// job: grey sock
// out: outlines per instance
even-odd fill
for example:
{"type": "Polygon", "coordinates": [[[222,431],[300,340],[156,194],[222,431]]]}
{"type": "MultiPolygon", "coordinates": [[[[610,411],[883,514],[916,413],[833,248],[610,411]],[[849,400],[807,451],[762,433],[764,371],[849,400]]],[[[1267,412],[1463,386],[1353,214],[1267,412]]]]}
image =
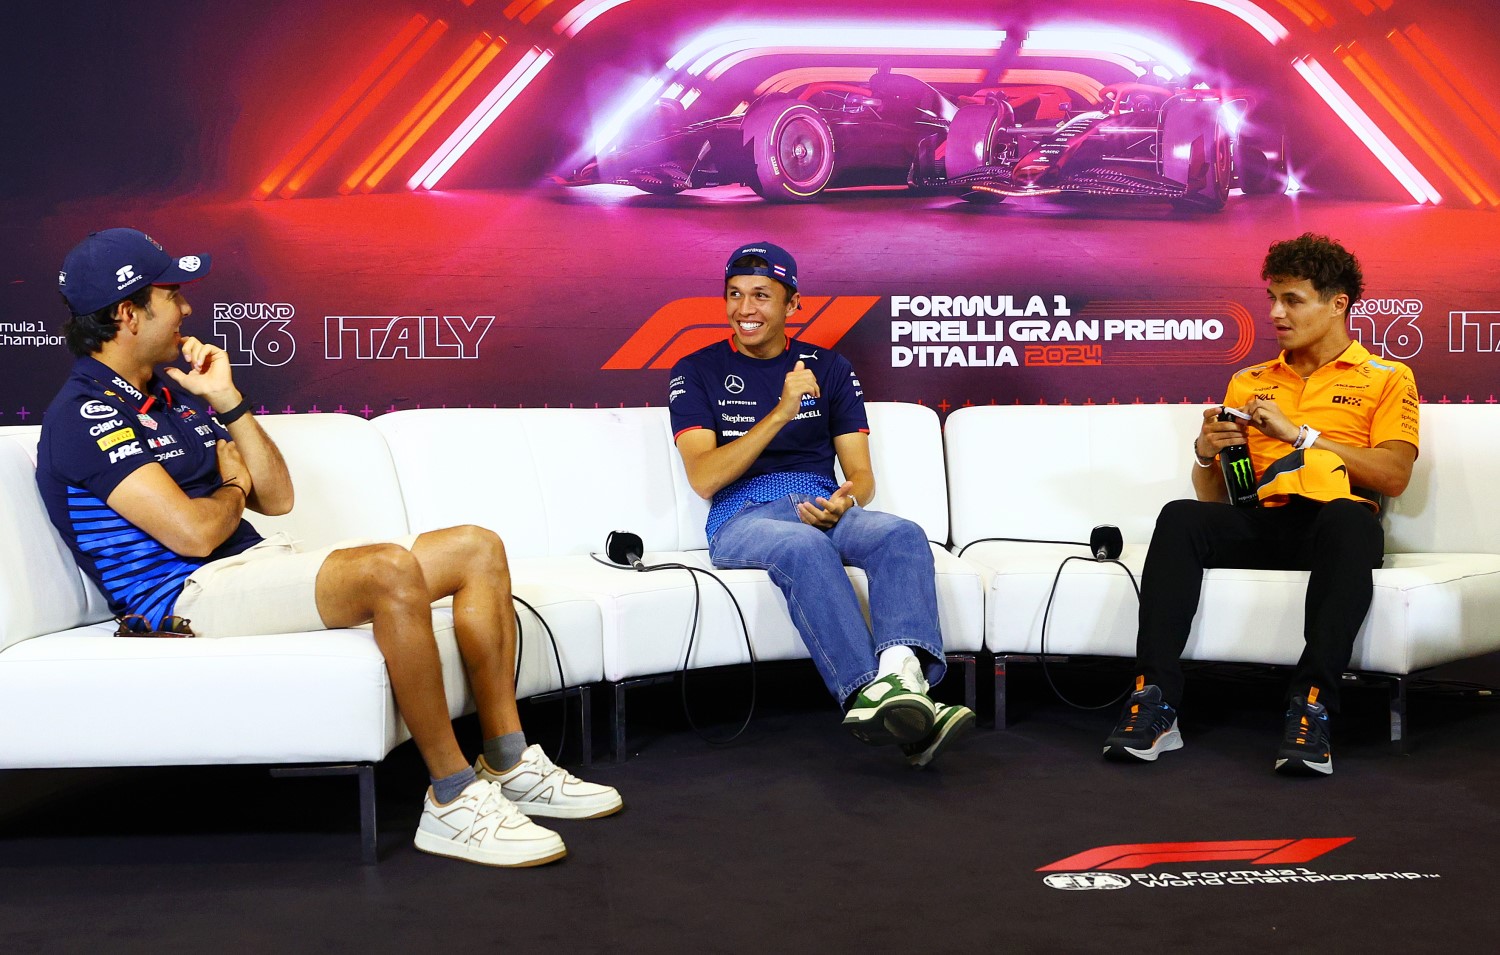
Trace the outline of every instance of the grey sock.
{"type": "Polygon", "coordinates": [[[519,762],[528,744],[523,731],[517,731],[484,740],[483,748],[484,757],[491,769],[497,772],[503,772],[512,768],[519,762]]]}
{"type": "Polygon", "coordinates": [[[467,765],[463,770],[441,779],[431,778],[434,798],[437,802],[443,804],[450,803],[461,794],[464,789],[477,778],[473,767],[467,765]]]}

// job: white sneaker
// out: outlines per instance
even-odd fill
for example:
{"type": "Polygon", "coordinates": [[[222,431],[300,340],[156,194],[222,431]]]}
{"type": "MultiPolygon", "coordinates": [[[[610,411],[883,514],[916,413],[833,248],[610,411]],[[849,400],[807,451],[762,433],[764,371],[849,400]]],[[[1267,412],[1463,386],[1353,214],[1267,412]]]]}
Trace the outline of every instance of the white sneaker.
{"type": "Polygon", "coordinates": [[[622,796],[612,787],[585,782],[556,766],[537,743],[525,748],[518,764],[507,772],[499,773],[492,769],[482,754],[476,762],[475,771],[479,779],[495,782],[500,786],[506,798],[527,815],[574,819],[604,817],[619,811],[623,805],[622,796]]]}
{"type": "Polygon", "coordinates": [[[521,867],[540,865],[566,856],[566,848],[559,834],[533,823],[504,796],[500,786],[490,781],[479,779],[467,786],[457,798],[445,805],[436,802],[429,786],[424,801],[424,809],[414,841],[416,848],[422,851],[492,866],[521,867]]]}

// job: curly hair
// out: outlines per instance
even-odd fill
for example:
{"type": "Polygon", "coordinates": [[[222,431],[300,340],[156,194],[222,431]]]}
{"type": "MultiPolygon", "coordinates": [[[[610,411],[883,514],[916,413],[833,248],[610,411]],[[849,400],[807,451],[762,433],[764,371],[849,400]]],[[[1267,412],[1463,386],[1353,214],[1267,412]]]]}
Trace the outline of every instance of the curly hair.
{"type": "Polygon", "coordinates": [[[1296,238],[1271,244],[1260,275],[1263,280],[1308,280],[1324,301],[1339,293],[1347,295],[1350,309],[1361,298],[1364,288],[1364,278],[1358,259],[1336,241],[1327,236],[1308,232],[1296,238]]]}
{"type": "Polygon", "coordinates": [[[71,317],[63,324],[62,329],[69,350],[77,357],[86,357],[99,351],[105,342],[113,340],[119,330],[115,317],[120,302],[128,301],[140,308],[147,308],[151,300],[153,286],[146,285],[127,297],[91,313],[81,315],[70,311],[71,317]]]}

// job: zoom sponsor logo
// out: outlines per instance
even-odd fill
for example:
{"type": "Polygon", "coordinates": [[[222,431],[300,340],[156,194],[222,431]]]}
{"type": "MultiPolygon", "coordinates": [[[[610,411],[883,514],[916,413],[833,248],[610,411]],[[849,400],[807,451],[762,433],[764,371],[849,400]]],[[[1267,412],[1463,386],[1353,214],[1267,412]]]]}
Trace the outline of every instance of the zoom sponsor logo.
{"type": "Polygon", "coordinates": [[[495,315],[477,316],[471,319],[460,316],[385,315],[381,316],[325,315],[325,357],[329,359],[353,358],[378,360],[419,359],[473,360],[479,358],[479,345],[495,321],[495,315]]]}
{"type": "Polygon", "coordinates": [[[296,342],[289,328],[296,311],[289,303],[214,303],[213,333],[230,359],[230,365],[239,367],[257,365],[276,367],[287,364],[295,356],[296,342]]]}

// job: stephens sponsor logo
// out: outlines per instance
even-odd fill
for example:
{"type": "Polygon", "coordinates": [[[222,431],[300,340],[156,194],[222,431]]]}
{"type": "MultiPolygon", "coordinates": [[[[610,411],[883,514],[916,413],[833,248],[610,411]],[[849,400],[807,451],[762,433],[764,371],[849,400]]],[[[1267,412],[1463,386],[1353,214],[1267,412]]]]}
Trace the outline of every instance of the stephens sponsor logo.
{"type": "Polygon", "coordinates": [[[1423,347],[1424,337],[1417,322],[1423,312],[1423,301],[1414,299],[1361,299],[1351,307],[1349,315],[1349,330],[1351,335],[1368,349],[1387,358],[1408,359],[1417,355],[1423,347]]]}
{"type": "Polygon", "coordinates": [[[728,414],[721,414],[720,418],[722,422],[739,424],[748,423],[755,423],[758,419],[754,416],[750,415],[728,414]]]}
{"type": "Polygon", "coordinates": [[[265,365],[274,367],[287,364],[295,356],[296,342],[289,329],[296,312],[293,306],[287,303],[242,302],[238,303],[215,303],[213,309],[213,331],[220,345],[229,357],[231,366],[265,365]]]}
{"type": "Polygon", "coordinates": [[[1130,844],[1096,847],[1039,868],[1046,886],[1062,890],[1112,890],[1135,887],[1154,888],[1237,887],[1365,881],[1414,881],[1440,878],[1438,874],[1401,871],[1348,873],[1322,873],[1305,865],[1353,841],[1353,837],[1130,844]],[[1215,862],[1237,862],[1241,866],[1174,871],[1144,871],[1160,865],[1186,862],[1199,866],[1215,862]]]}
{"type": "Polygon", "coordinates": [[[456,316],[387,315],[377,316],[325,315],[325,357],[329,359],[351,358],[380,360],[419,359],[473,360],[479,358],[479,346],[495,320],[495,315],[477,316],[472,319],[456,316]],[[346,349],[351,347],[353,354],[346,354],[346,349]]]}

